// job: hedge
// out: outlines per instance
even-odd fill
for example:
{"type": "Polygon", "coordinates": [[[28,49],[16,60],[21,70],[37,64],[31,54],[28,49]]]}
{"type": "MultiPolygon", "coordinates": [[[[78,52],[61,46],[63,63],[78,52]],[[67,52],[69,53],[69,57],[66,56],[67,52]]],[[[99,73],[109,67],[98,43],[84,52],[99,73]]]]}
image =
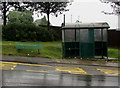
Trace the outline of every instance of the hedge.
{"type": "Polygon", "coordinates": [[[9,23],[11,24],[7,24],[7,25],[2,27],[2,36],[3,40],[12,41],[44,41],[42,42],[51,41],[57,41],[61,39],[59,33],[58,33],[54,30],[50,30],[48,31],[47,29],[38,27],[38,26],[33,25],[35,24],[24,24],[20,23],[22,24],[18,23],[20,24],[16,23],[9,23]]]}

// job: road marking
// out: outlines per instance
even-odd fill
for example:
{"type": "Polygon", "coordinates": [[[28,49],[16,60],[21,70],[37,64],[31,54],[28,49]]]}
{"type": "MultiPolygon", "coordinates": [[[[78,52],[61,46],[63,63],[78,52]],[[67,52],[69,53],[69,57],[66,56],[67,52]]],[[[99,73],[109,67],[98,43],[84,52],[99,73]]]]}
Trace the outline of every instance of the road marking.
{"type": "Polygon", "coordinates": [[[14,70],[16,66],[17,65],[9,64],[0,64],[0,69],[7,70],[14,70]]]}
{"type": "Polygon", "coordinates": [[[73,74],[86,74],[87,76],[87,72],[82,69],[83,68],[75,67],[56,67],[56,71],[60,71],[67,72],[73,74]]]}
{"type": "Polygon", "coordinates": [[[1,62],[4,64],[5,63],[5,64],[9,64],[22,65],[26,65],[31,66],[35,66],[48,67],[53,67],[48,65],[43,65],[33,64],[29,64],[21,63],[11,62],[1,62]]]}
{"type": "Polygon", "coordinates": [[[120,74],[118,70],[106,69],[96,69],[98,70],[105,73],[105,74],[110,75],[120,75],[120,74]]]}
{"type": "MultiPolygon", "coordinates": [[[[67,72],[73,74],[86,74],[87,76],[87,72],[85,72],[82,68],[76,67],[68,67],[54,66],[45,65],[31,64],[20,63],[12,62],[2,62],[4,66],[5,64],[10,65],[11,65],[13,66],[9,69],[13,70],[15,70],[13,69],[17,66],[15,65],[23,65],[34,66],[47,67],[51,67],[56,69],[56,71],[62,71],[67,72]]],[[[38,72],[49,72],[47,71],[41,71],[31,70],[27,70],[25,71],[38,72]]],[[[3,68],[3,70],[4,70],[4,69],[3,68]]]]}
{"type": "Polygon", "coordinates": [[[37,72],[48,73],[48,71],[41,71],[31,70],[27,70],[25,71],[33,72],[37,72]]]}
{"type": "MultiPolygon", "coordinates": [[[[32,64],[21,63],[11,62],[1,62],[0,60],[0,69],[7,70],[14,70],[15,69],[17,65],[24,65],[31,66],[35,66],[39,67],[37,66],[42,67],[48,67],[53,68],[57,71],[61,71],[66,72],[72,74],[76,74],[89,75],[96,75],[94,74],[90,74],[83,70],[82,68],[69,66],[68,68],[68,66],[64,67],[60,66],[52,66],[46,65],[32,64]]],[[[96,69],[98,70],[105,73],[105,74],[110,75],[119,75],[120,73],[119,74],[118,70],[106,69],[96,69]]],[[[47,72],[49,71],[44,71],[30,70],[26,70],[24,71],[35,72],[47,72]]]]}

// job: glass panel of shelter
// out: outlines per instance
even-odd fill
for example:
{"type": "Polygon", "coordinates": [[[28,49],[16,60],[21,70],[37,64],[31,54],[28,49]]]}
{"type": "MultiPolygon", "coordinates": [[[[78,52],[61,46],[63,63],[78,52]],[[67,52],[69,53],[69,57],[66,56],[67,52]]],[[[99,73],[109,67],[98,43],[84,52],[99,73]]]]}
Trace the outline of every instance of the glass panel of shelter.
{"type": "Polygon", "coordinates": [[[99,41],[99,42],[102,41],[107,42],[107,29],[94,29],[94,38],[96,42],[99,41]]]}
{"type": "Polygon", "coordinates": [[[103,29],[103,41],[106,42],[107,42],[107,29],[105,29],[107,28],[103,29]]]}
{"type": "MultiPolygon", "coordinates": [[[[89,36],[90,38],[89,33],[89,29],[73,29],[75,30],[71,29],[65,29],[67,30],[62,30],[62,37],[63,43],[65,39],[65,42],[89,42],[89,36]]],[[[94,38],[96,42],[98,41],[102,41],[107,42],[107,36],[106,38],[107,34],[107,29],[94,29],[94,38]],[[102,32],[103,30],[103,34],[102,32]]]]}
{"type": "Polygon", "coordinates": [[[62,31],[63,37],[63,42],[85,42],[89,42],[89,29],[67,29],[62,31]],[[65,32],[65,33],[64,34],[64,32],[65,32]],[[65,40],[66,41],[64,41],[64,40],[65,40]]]}
{"type": "Polygon", "coordinates": [[[106,28],[104,29],[94,29],[94,33],[95,45],[95,55],[98,56],[102,56],[103,59],[103,56],[107,56],[107,29],[106,28]]]}
{"type": "Polygon", "coordinates": [[[65,42],[74,42],[75,40],[75,30],[71,29],[67,29],[63,31],[65,31],[64,39],[65,37],[65,42]]]}
{"type": "Polygon", "coordinates": [[[80,42],[85,42],[83,43],[88,42],[89,42],[89,33],[88,29],[80,29],[80,42]]]}
{"type": "Polygon", "coordinates": [[[102,29],[94,29],[94,37],[95,41],[102,41],[101,30],[102,29]]]}

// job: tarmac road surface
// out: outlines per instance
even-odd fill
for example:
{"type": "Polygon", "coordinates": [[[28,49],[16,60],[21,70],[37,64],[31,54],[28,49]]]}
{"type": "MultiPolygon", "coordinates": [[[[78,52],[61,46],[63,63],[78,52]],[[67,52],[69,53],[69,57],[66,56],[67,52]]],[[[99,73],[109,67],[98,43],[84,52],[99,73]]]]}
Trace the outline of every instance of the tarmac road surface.
{"type": "Polygon", "coordinates": [[[9,62],[0,62],[3,64],[0,64],[0,68],[2,71],[2,75],[3,79],[2,82],[3,86],[118,86],[118,75],[120,74],[118,70],[118,68],[112,67],[104,67],[94,66],[76,65],[71,65],[55,64],[57,63],[51,64],[29,64],[25,63],[9,62]]]}

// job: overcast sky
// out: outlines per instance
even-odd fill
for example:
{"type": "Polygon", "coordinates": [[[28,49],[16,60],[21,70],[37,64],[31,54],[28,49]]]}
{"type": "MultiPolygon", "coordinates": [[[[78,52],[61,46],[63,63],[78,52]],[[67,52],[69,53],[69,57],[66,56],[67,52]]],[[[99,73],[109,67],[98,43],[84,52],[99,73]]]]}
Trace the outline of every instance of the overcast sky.
{"type": "MultiPolygon", "coordinates": [[[[71,4],[73,5],[71,5],[66,8],[69,8],[69,11],[64,13],[66,16],[66,23],[68,23],[72,22],[73,23],[77,21],[75,20],[79,20],[83,23],[88,23],[93,22],[91,23],[100,22],[107,22],[110,26],[111,29],[119,27],[118,26],[118,16],[114,15],[106,15],[101,12],[104,11],[111,12],[112,10],[112,9],[109,4],[106,4],[102,3],[98,0],[73,0],[75,1],[71,4]]],[[[50,15],[50,23],[55,26],[60,26],[63,21],[63,15],[64,14],[60,15],[57,17],[50,15]]],[[[40,18],[43,16],[39,17],[40,18]]],[[[35,18],[37,18],[36,16],[35,18]]]]}
{"type": "MultiPolygon", "coordinates": [[[[83,23],[89,23],[93,22],[91,23],[100,22],[107,22],[109,24],[110,28],[110,29],[114,29],[118,28],[118,16],[114,15],[106,15],[103,13],[102,12],[102,11],[111,12],[112,10],[111,6],[108,4],[102,3],[98,0],[73,0],[75,1],[71,3],[73,4],[67,7],[70,10],[64,13],[66,16],[66,23],[71,23],[69,22],[75,23],[77,19],[78,20],[79,20],[83,23]]],[[[50,23],[54,26],[61,26],[61,25],[63,21],[63,15],[64,14],[60,15],[57,17],[50,15],[50,23]]],[[[35,19],[33,20],[39,19],[43,17],[45,15],[47,14],[44,14],[44,15],[39,17],[39,18],[35,15],[34,16],[35,19]]]]}

